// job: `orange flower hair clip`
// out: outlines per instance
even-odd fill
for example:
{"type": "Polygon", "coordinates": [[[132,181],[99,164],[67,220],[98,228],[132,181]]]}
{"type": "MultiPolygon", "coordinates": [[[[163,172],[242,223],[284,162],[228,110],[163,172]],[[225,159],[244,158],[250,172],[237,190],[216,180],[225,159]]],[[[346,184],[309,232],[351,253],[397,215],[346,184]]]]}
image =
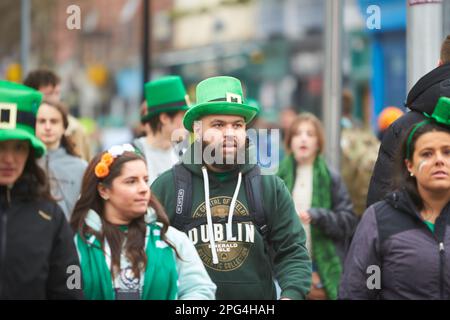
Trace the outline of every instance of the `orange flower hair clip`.
{"type": "Polygon", "coordinates": [[[99,163],[95,167],[95,173],[96,177],[100,178],[104,178],[109,175],[110,171],[109,169],[111,165],[114,161],[114,159],[121,155],[126,151],[131,152],[136,152],[135,148],[130,144],[125,144],[123,145],[119,145],[111,147],[108,151],[103,154],[99,163]]]}

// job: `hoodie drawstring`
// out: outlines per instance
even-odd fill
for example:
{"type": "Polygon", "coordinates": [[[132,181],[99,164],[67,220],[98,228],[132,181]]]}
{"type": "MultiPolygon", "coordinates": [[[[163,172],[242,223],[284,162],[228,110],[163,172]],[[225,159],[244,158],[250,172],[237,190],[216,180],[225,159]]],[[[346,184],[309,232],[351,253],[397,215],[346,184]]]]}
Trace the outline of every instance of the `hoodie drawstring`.
{"type": "MultiPolygon", "coordinates": [[[[204,180],[205,203],[206,209],[207,221],[207,225],[208,235],[210,243],[212,256],[212,260],[213,264],[219,264],[216,248],[213,230],[212,217],[210,204],[209,187],[209,182],[208,175],[206,167],[202,167],[202,172],[204,180]]],[[[226,227],[227,229],[227,241],[231,236],[232,219],[236,202],[242,179],[242,174],[243,173],[239,172],[238,181],[230,206],[228,218],[228,222],[226,227]]]]}
{"type": "Polygon", "coordinates": [[[232,234],[232,220],[237,199],[241,183],[242,179],[242,174],[243,173],[239,172],[237,185],[230,205],[228,217],[228,222],[226,227],[227,229],[227,240],[231,240],[232,234]]]}
{"type": "Polygon", "coordinates": [[[207,171],[205,167],[202,167],[202,171],[204,180],[205,203],[206,207],[207,221],[208,232],[211,249],[212,255],[212,260],[213,264],[218,264],[218,258],[216,250],[215,242],[212,223],[212,218],[210,205],[209,190],[209,183],[207,171]]]}

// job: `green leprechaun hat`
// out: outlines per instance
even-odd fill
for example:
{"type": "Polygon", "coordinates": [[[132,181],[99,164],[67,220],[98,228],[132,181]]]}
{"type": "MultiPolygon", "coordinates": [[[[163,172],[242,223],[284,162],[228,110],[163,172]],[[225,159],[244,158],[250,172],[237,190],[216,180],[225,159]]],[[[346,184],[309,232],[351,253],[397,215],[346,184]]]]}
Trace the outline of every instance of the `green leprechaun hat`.
{"type": "Polygon", "coordinates": [[[450,126],[450,98],[446,97],[440,97],[431,116],[427,115],[426,116],[426,117],[434,119],[437,123],[443,124],[447,126],[450,126]]]}
{"type": "Polygon", "coordinates": [[[450,127],[450,98],[446,97],[440,97],[431,116],[430,114],[424,113],[426,119],[414,125],[409,134],[407,141],[406,158],[410,160],[411,154],[411,145],[413,137],[417,130],[421,127],[427,124],[432,123],[438,123],[438,124],[450,127]]]}
{"type": "Polygon", "coordinates": [[[188,109],[190,104],[188,95],[184,86],[182,80],[179,76],[165,76],[163,77],[146,83],[144,87],[145,97],[147,104],[147,108],[141,115],[141,121],[143,122],[147,121],[154,116],[163,112],[180,111],[188,109]]]}
{"type": "Polygon", "coordinates": [[[45,153],[46,149],[45,145],[35,136],[35,130],[36,114],[42,99],[42,94],[35,90],[24,85],[0,80],[0,141],[13,140],[28,140],[34,149],[36,157],[40,157],[45,153]]]}
{"type": "Polygon", "coordinates": [[[226,76],[219,76],[206,79],[198,84],[196,90],[197,104],[191,107],[184,116],[183,123],[186,129],[192,132],[193,130],[193,123],[206,115],[216,114],[237,115],[244,117],[246,123],[248,123],[256,116],[259,111],[259,107],[254,105],[245,104],[241,82],[237,78],[226,76]]]}

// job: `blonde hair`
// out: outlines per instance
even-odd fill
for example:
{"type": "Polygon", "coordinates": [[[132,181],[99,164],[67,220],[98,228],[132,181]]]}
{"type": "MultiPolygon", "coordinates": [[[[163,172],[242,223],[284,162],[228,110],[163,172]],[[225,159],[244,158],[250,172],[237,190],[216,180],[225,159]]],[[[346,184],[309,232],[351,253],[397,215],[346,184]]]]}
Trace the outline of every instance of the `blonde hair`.
{"type": "Polygon", "coordinates": [[[324,149],[325,140],[323,127],[320,120],[316,116],[311,113],[302,113],[296,117],[289,128],[286,133],[285,140],[285,147],[288,153],[292,153],[291,146],[292,139],[297,135],[298,128],[301,123],[306,122],[310,122],[313,126],[315,130],[315,133],[318,139],[318,154],[322,153],[324,149]]]}

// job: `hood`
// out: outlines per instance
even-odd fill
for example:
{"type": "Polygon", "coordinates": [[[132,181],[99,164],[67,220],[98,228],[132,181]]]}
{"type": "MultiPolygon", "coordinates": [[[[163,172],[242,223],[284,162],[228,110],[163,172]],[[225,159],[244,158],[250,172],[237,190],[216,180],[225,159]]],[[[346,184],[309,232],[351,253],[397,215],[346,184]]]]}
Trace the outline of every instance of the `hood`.
{"type": "MultiPolygon", "coordinates": [[[[181,160],[185,168],[189,170],[194,175],[199,177],[203,177],[202,169],[203,163],[201,160],[202,150],[200,144],[196,145],[196,141],[189,146],[186,152],[183,156],[181,160]]],[[[244,175],[256,166],[256,149],[254,145],[250,145],[246,150],[245,155],[245,163],[237,165],[235,169],[231,171],[229,177],[224,181],[226,182],[230,180],[236,179],[240,171],[244,175]]],[[[209,174],[209,179],[214,183],[219,183],[219,181],[214,174],[209,174]]]]}
{"type": "Polygon", "coordinates": [[[409,215],[414,216],[420,219],[420,214],[418,209],[414,203],[406,190],[402,189],[402,190],[392,192],[386,195],[385,199],[388,204],[397,210],[409,215]]]}
{"type": "MultiPolygon", "coordinates": [[[[87,216],[86,214],[85,222],[87,226],[88,226],[95,231],[99,233],[103,232],[102,231],[103,224],[101,219],[97,212],[92,209],[89,209],[87,216]]],[[[147,224],[151,223],[156,222],[156,215],[152,208],[148,208],[146,214],[144,215],[144,219],[147,224]]]]}
{"type": "MultiPolygon", "coordinates": [[[[393,192],[388,194],[385,198],[388,204],[397,210],[405,214],[416,217],[417,219],[422,220],[422,218],[418,209],[411,198],[406,190],[402,189],[403,190],[393,192]]],[[[446,215],[450,214],[450,202],[442,209],[441,215],[446,215]]]]}
{"type": "Polygon", "coordinates": [[[422,113],[425,112],[429,114],[432,114],[440,96],[446,96],[450,97],[450,64],[445,64],[434,69],[425,75],[420,79],[417,82],[410,91],[407,96],[406,107],[412,110],[418,111],[422,113]]]}
{"type": "Polygon", "coordinates": [[[37,181],[27,173],[25,173],[11,186],[6,186],[4,185],[0,186],[0,202],[2,207],[6,207],[10,206],[13,202],[29,201],[34,200],[37,196],[37,191],[35,186],[37,185],[37,181]]]}

